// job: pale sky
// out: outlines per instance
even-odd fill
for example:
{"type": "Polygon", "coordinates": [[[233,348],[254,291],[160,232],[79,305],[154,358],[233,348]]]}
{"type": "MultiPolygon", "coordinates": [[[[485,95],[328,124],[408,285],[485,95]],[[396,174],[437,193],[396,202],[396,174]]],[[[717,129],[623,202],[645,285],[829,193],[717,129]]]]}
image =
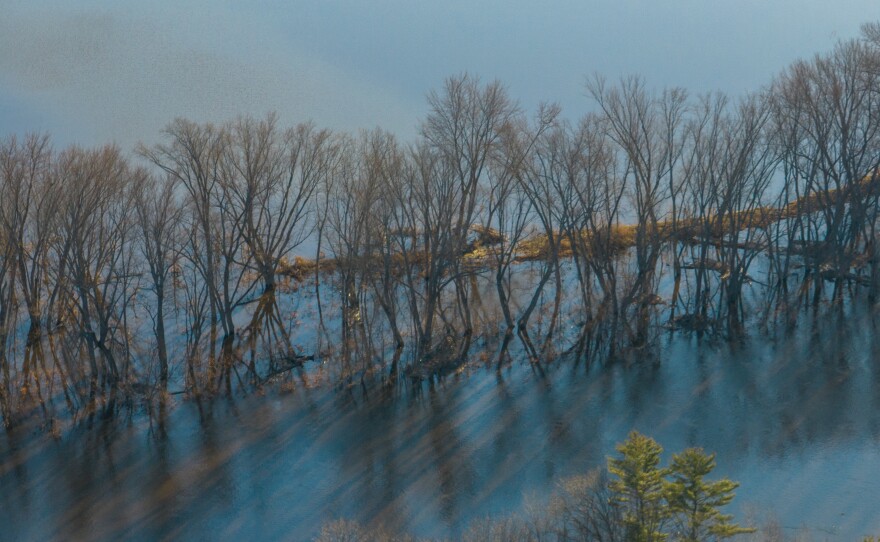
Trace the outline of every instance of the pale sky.
{"type": "Polygon", "coordinates": [[[56,143],[92,145],[114,141],[128,150],[139,141],[156,142],[163,126],[177,116],[222,122],[242,113],[278,112],[284,125],[312,119],[318,126],[350,131],[381,126],[409,139],[426,111],[425,94],[450,75],[468,71],[486,80],[499,78],[526,110],[543,101],[560,102],[566,117],[576,118],[593,106],[584,93],[584,78],[596,72],[611,78],[640,73],[652,87],[683,86],[696,93],[719,90],[734,94],[761,87],[793,60],[829,49],[837,39],[857,37],[861,23],[880,19],[878,0],[567,0],[542,2],[515,0],[438,0],[194,1],[96,1],[0,0],[0,136],[29,131],[49,131],[56,143]]]}

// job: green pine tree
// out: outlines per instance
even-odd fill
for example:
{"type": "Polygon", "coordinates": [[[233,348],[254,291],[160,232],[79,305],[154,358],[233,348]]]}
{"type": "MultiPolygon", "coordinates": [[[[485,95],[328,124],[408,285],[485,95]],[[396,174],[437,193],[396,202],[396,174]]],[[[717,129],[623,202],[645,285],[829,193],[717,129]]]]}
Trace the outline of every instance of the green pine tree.
{"type": "Polygon", "coordinates": [[[665,478],[670,470],[658,467],[663,448],[655,441],[633,430],[625,442],[616,446],[621,458],[608,458],[608,470],[615,477],[608,485],[614,493],[613,501],[622,508],[627,540],[634,542],[662,542],[668,536],[663,533],[663,527],[670,515],[669,509],[665,501],[665,478]]]}
{"type": "Polygon", "coordinates": [[[715,454],[707,454],[700,448],[690,448],[678,454],[673,455],[670,471],[671,480],[666,483],[666,496],[670,512],[675,516],[676,539],[691,542],[714,540],[719,540],[743,533],[753,532],[755,529],[745,528],[731,522],[733,516],[720,513],[719,509],[731,502],[735,495],[734,490],[740,485],[728,479],[707,482],[704,478],[716,467],[715,454]]]}

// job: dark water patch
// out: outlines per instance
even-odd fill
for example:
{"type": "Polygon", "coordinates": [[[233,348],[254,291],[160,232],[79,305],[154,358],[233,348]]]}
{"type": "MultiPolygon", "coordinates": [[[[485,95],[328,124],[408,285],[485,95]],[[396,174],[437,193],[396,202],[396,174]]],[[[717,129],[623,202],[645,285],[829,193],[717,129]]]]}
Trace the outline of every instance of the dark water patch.
{"type": "Polygon", "coordinates": [[[545,498],[557,480],[601,465],[632,428],[651,435],[671,451],[697,445],[718,453],[718,473],[741,482],[734,512],[774,510],[783,526],[811,528],[819,538],[855,539],[880,527],[876,490],[880,483],[880,348],[869,315],[807,321],[795,331],[733,343],[679,337],[666,341],[656,361],[597,365],[554,363],[539,374],[523,361],[501,370],[473,368],[446,377],[394,389],[336,390],[302,388],[288,395],[265,394],[207,404],[184,403],[163,418],[100,422],[54,441],[48,436],[16,443],[4,436],[0,481],[0,522],[8,539],[308,539],[329,519],[344,517],[426,536],[456,536],[475,518],[520,510],[527,496],[545,498]]]}

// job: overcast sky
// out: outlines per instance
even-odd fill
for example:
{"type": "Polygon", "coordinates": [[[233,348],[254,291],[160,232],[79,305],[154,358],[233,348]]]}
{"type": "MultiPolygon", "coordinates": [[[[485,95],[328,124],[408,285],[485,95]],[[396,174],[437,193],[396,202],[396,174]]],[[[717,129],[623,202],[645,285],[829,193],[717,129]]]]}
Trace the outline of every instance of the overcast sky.
{"type": "Polygon", "coordinates": [[[612,78],[641,73],[652,87],[683,86],[695,92],[721,90],[735,94],[761,87],[791,61],[828,49],[839,39],[857,36],[861,23],[880,19],[879,0],[586,0],[530,2],[519,0],[375,0],[136,2],[0,0],[0,135],[47,130],[58,144],[76,143],[90,145],[113,141],[129,149],[138,141],[157,142],[162,127],[177,115],[200,121],[225,121],[240,113],[278,112],[285,125],[311,119],[319,125],[349,131],[381,126],[409,139],[426,111],[425,94],[449,75],[468,71],[487,79],[499,78],[526,109],[542,101],[559,101],[568,117],[577,117],[592,106],[582,87],[586,76],[596,72],[612,78]]]}

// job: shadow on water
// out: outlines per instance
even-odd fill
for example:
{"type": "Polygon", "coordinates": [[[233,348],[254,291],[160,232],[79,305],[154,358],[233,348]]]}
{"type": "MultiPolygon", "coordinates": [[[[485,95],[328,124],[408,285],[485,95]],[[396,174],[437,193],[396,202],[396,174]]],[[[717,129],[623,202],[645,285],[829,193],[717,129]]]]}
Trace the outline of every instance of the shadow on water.
{"type": "Polygon", "coordinates": [[[389,388],[335,390],[300,388],[295,393],[161,407],[149,420],[98,419],[58,441],[13,434],[0,437],[0,526],[8,539],[47,539],[310,538],[326,520],[343,517],[427,536],[456,536],[475,518],[519,510],[527,496],[545,497],[558,479],[599,466],[633,427],[654,437],[670,451],[698,445],[718,453],[719,474],[742,482],[734,511],[773,510],[785,527],[804,526],[843,540],[856,539],[880,524],[875,492],[880,483],[880,351],[872,316],[827,317],[804,320],[799,328],[732,343],[684,337],[666,339],[656,362],[590,366],[559,362],[546,367],[543,376],[517,362],[500,370],[473,368],[438,380],[389,388]]]}

